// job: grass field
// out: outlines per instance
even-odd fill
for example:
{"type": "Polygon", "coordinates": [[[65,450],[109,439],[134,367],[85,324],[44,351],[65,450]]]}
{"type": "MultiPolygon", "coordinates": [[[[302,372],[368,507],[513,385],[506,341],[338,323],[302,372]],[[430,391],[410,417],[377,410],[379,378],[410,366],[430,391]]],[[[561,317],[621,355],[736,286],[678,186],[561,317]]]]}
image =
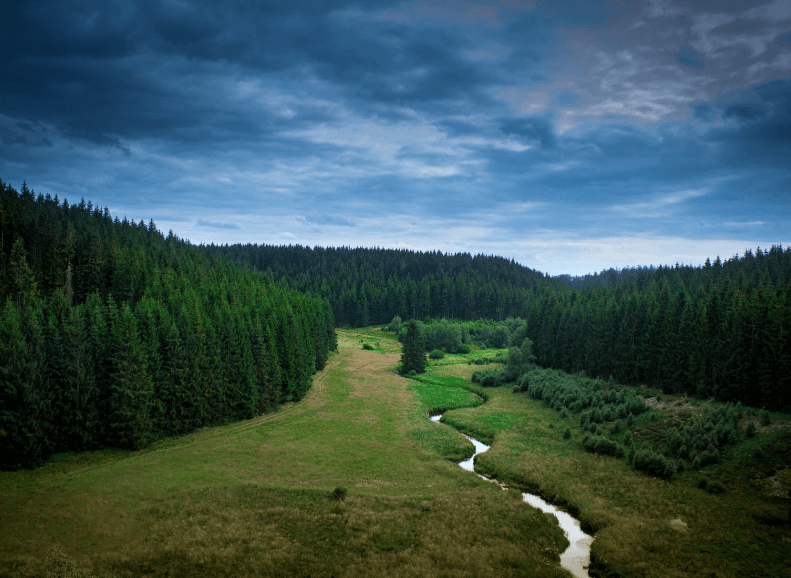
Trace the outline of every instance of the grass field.
{"type": "MultiPolygon", "coordinates": [[[[584,452],[577,420],[562,419],[559,413],[507,388],[480,389],[468,381],[474,371],[496,369],[499,365],[469,365],[474,357],[494,357],[492,350],[434,360],[420,380],[406,380],[394,374],[401,349],[389,333],[373,329],[338,330],[339,348],[304,400],[267,416],[162,442],[142,452],[98,452],[56,457],[41,469],[0,473],[0,576],[172,576],[568,576],[558,567],[558,554],[567,544],[553,519],[525,505],[516,489],[505,492],[452,464],[472,454],[472,445],[454,429],[429,422],[429,413],[446,410],[442,421],[493,445],[477,460],[477,467],[517,488],[528,489],[573,512],[594,535],[592,570],[602,576],[688,577],[791,576],[787,554],[791,541],[786,490],[791,484],[791,438],[783,415],[735,450],[727,462],[665,481],[634,472],[625,461],[584,452]],[[696,486],[701,476],[723,483],[725,494],[710,494],[696,486]],[[335,488],[346,488],[345,500],[331,499],[335,488]],[[571,440],[562,439],[566,427],[572,430],[571,440]]],[[[666,397],[653,412],[668,412],[680,402],[666,397]]],[[[649,430],[654,422],[643,416],[635,425],[649,430]]]]}
{"type": "Polygon", "coordinates": [[[170,440],[139,452],[92,452],[71,456],[61,455],[37,470],[0,473],[0,576],[83,576],[88,574],[115,576],[564,576],[557,559],[567,542],[552,518],[522,504],[518,491],[504,492],[444,458],[467,452],[469,443],[454,430],[430,422],[426,394],[441,403],[471,405],[477,396],[457,386],[449,393],[435,389],[443,385],[411,382],[391,373],[398,360],[398,346],[389,335],[368,331],[339,331],[339,353],[332,357],[304,400],[255,419],[170,440]],[[335,488],[346,488],[345,500],[331,499],[335,488]],[[363,352],[365,340],[378,347],[363,352]]]}
{"type": "MultiPolygon", "coordinates": [[[[576,419],[562,419],[558,412],[508,388],[486,389],[487,403],[479,407],[447,411],[442,420],[493,446],[475,462],[477,468],[510,484],[524,488],[566,508],[581,519],[585,528],[596,533],[592,549],[593,569],[606,576],[689,577],[698,576],[791,577],[788,552],[791,547],[791,527],[787,489],[791,484],[791,438],[788,421],[775,421],[776,425],[740,446],[727,461],[698,472],[683,472],[669,482],[634,472],[624,460],[586,453],[579,442],[582,434],[576,419]],[[721,482],[727,490],[722,494],[711,494],[698,488],[700,477],[721,482]],[[562,438],[566,427],[574,433],[569,441],[562,438]]],[[[431,375],[443,378],[467,378],[480,367],[468,365],[465,356],[448,356],[428,369],[431,375]]],[[[680,401],[666,396],[658,415],[671,410],[680,401]]],[[[696,402],[695,406],[705,406],[708,402],[696,402]]],[[[647,415],[639,421],[649,423],[647,415]]]]}

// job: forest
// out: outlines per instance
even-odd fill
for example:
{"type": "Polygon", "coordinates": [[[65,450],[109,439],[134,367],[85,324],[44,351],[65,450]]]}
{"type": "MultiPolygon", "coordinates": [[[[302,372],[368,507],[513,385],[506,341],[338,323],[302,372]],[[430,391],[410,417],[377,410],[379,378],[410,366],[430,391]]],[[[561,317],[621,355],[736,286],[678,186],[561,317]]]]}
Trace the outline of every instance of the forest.
{"type": "Polygon", "coordinates": [[[698,267],[680,265],[626,269],[583,278],[553,278],[500,257],[384,249],[249,245],[204,246],[207,253],[227,256],[295,289],[321,295],[331,304],[339,327],[389,323],[396,316],[403,320],[481,320],[477,326],[463,323],[458,328],[488,327],[486,339],[495,347],[508,346],[517,326],[525,325],[521,334],[532,339],[534,353],[540,366],[619,381],[625,384],[646,384],[671,393],[683,393],[771,409],[788,408],[791,403],[791,296],[791,248],[755,249],[722,261],[719,256],[698,267]]]}
{"type": "Polygon", "coordinates": [[[157,229],[153,221],[134,223],[84,201],[77,204],[35,193],[24,184],[19,192],[0,181],[0,442],[3,469],[35,465],[54,453],[104,447],[141,448],[161,438],[272,411],[281,403],[301,399],[335,345],[334,327],[422,320],[427,348],[456,352],[471,344],[519,348],[530,339],[530,354],[540,366],[628,384],[645,384],[671,393],[710,398],[768,409],[788,409],[791,374],[791,249],[775,246],[695,267],[679,266],[614,270],[583,278],[551,277],[501,257],[385,249],[250,245],[196,246],[157,229]]]}
{"type": "Polygon", "coordinates": [[[36,466],[55,453],[110,447],[139,449],[158,439],[273,411],[283,402],[299,400],[309,388],[312,374],[322,368],[336,342],[332,309],[324,299],[292,290],[179,239],[172,232],[165,236],[152,223],[123,221],[86,201],[75,204],[35,193],[25,185],[18,191],[0,181],[0,440],[0,469],[36,466]]]}

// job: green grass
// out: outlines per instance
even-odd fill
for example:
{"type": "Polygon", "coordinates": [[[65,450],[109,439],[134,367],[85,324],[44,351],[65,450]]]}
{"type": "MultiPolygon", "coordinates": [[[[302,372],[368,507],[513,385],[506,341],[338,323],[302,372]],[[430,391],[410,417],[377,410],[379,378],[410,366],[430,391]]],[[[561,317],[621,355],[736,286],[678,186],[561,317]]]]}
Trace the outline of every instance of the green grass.
{"type": "MultiPolygon", "coordinates": [[[[453,429],[430,422],[422,394],[409,386],[432,392],[438,384],[412,382],[389,371],[398,363],[398,344],[373,328],[365,331],[339,331],[340,352],[332,357],[304,400],[283,408],[276,413],[166,441],[139,452],[92,452],[61,457],[36,470],[0,473],[0,576],[58,575],[55,561],[46,562],[48,552],[74,563],[73,577],[81,570],[116,576],[482,576],[564,576],[557,563],[566,541],[553,521],[523,504],[517,491],[504,492],[445,459],[469,444],[453,429]],[[381,351],[362,351],[360,339],[378,338],[381,351]],[[348,489],[345,501],[332,500],[332,491],[339,486],[348,489]]],[[[475,395],[457,386],[447,397],[470,402],[475,395]]]]}
{"type": "MultiPolygon", "coordinates": [[[[778,486],[757,481],[784,473],[791,463],[791,433],[767,430],[736,449],[726,463],[705,468],[702,472],[684,472],[668,482],[637,473],[623,460],[586,453],[580,445],[582,434],[577,418],[562,419],[558,412],[523,394],[515,394],[508,388],[486,389],[490,401],[478,407],[453,410],[445,413],[444,421],[493,446],[476,460],[477,468],[508,483],[540,495],[577,515],[588,530],[597,532],[592,551],[594,566],[603,576],[788,576],[786,548],[791,541],[788,498],[764,496],[765,488],[778,486]],[[701,475],[724,485],[726,493],[713,495],[696,487],[701,475]],[[562,439],[567,427],[573,432],[570,440],[562,439]],[[762,447],[761,458],[754,457],[756,447],[762,447]]],[[[634,425],[645,427],[651,424],[649,416],[641,416],[634,425]]],[[[664,420],[663,410],[651,410],[664,420]]]]}
{"type": "MultiPolygon", "coordinates": [[[[603,576],[788,576],[787,551],[791,538],[787,498],[768,493],[791,478],[791,438],[782,415],[772,415],[772,427],[759,426],[755,437],[735,447],[727,462],[663,481],[633,471],[625,461],[583,452],[578,419],[562,419],[558,412],[507,388],[480,389],[468,383],[473,372],[500,367],[468,365],[470,355],[447,355],[416,381],[393,375],[401,350],[392,335],[375,328],[339,332],[340,353],[333,356],[305,399],[269,415],[164,441],[140,452],[104,451],[59,455],[37,470],[0,473],[0,576],[80,576],[80,570],[116,576],[562,576],[557,560],[566,543],[553,520],[522,503],[517,490],[505,492],[452,464],[472,454],[471,445],[455,429],[428,421],[431,409],[446,408],[445,421],[493,445],[477,462],[477,467],[515,487],[529,489],[579,516],[586,528],[597,533],[593,546],[594,567],[603,576]],[[711,494],[696,487],[701,476],[725,486],[724,494],[711,494]],[[336,487],[348,489],[344,501],[331,498],[336,487]],[[378,343],[377,351],[362,351],[362,343],[378,343]],[[567,427],[572,439],[562,439],[567,427]]],[[[634,427],[651,427],[650,417],[641,415],[634,427]]],[[[656,427],[662,427],[666,410],[657,409],[656,427]]],[[[663,402],[676,406],[678,400],[663,394],[663,402]]],[[[474,351],[492,358],[496,351],[474,351]]]]}

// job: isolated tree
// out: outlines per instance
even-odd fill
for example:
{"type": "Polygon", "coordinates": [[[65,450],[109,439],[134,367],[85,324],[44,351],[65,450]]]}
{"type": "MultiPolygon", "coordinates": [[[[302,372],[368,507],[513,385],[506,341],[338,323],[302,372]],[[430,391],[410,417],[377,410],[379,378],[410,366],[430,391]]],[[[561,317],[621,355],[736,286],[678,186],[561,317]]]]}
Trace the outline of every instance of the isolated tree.
{"type": "Polygon", "coordinates": [[[418,324],[414,319],[407,324],[407,331],[403,343],[403,348],[401,360],[402,368],[402,373],[408,373],[413,370],[417,373],[421,373],[425,372],[426,362],[425,350],[422,333],[418,324]]]}

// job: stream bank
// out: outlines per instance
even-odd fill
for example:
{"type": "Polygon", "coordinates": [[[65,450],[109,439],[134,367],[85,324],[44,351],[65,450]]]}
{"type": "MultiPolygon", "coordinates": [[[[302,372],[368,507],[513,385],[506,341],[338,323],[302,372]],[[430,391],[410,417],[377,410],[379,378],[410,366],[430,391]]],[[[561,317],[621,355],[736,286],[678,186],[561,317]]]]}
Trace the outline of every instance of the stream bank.
{"type": "MultiPolygon", "coordinates": [[[[538,496],[522,491],[523,500],[532,506],[556,517],[569,542],[569,546],[560,556],[561,567],[569,571],[576,578],[590,578],[586,568],[590,562],[590,550],[593,538],[581,529],[580,522],[569,514],[548,503],[538,496]]],[[[461,434],[473,443],[476,452],[469,459],[459,462],[459,466],[468,471],[475,473],[481,478],[499,485],[505,490],[506,486],[496,480],[477,473],[474,468],[474,460],[476,456],[487,451],[491,447],[463,433],[461,434]]],[[[430,416],[431,421],[439,424],[443,414],[439,414],[430,416]]]]}

